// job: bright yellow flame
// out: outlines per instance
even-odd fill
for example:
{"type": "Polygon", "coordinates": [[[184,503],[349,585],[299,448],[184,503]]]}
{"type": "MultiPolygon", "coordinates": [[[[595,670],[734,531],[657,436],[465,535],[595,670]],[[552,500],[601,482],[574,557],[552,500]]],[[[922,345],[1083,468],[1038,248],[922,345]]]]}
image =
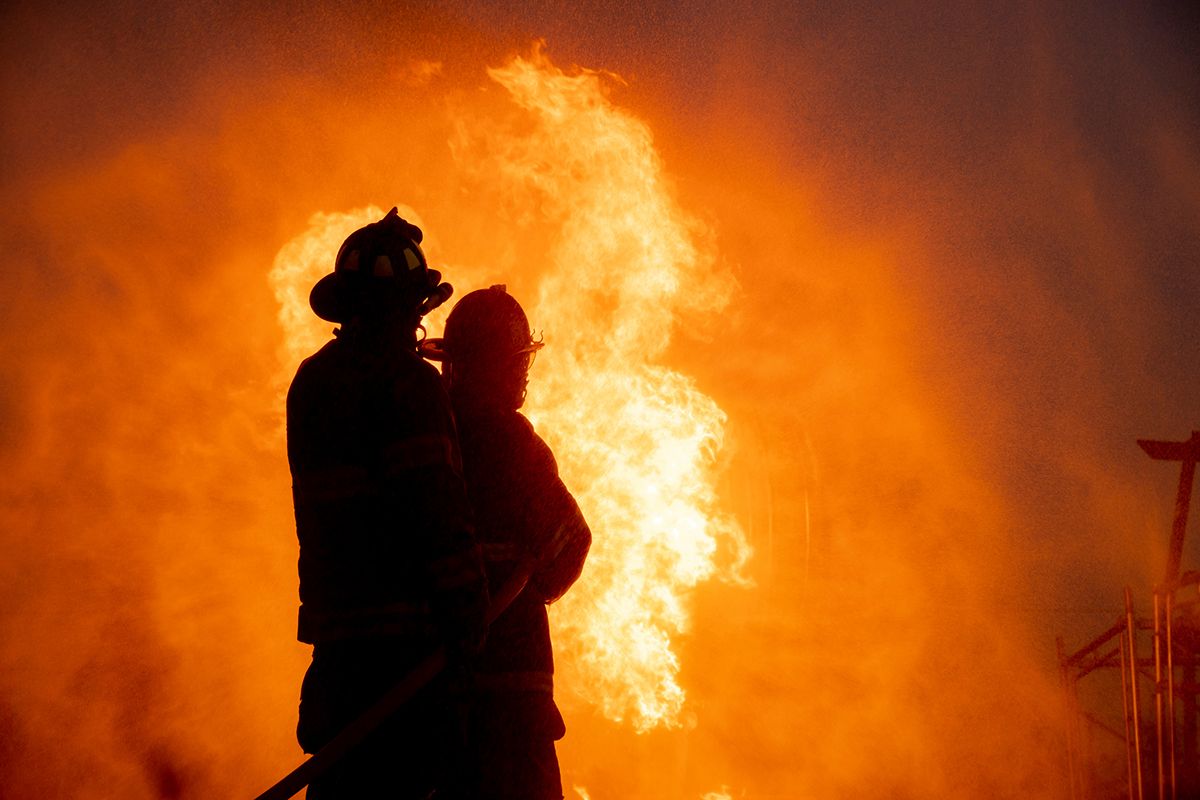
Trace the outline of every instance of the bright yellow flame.
{"type": "Polygon", "coordinates": [[[547,256],[551,269],[541,282],[534,324],[545,329],[548,345],[539,358],[530,397],[530,415],[555,449],[565,481],[574,490],[595,534],[584,579],[554,610],[557,640],[571,647],[567,665],[580,673],[570,684],[614,720],[629,719],[638,730],[677,723],[684,697],[671,638],[688,627],[687,590],[717,573],[717,551],[724,541],[737,563],[746,556],[746,543],[734,521],[716,510],[714,459],[722,444],[724,413],[685,376],[653,362],[668,346],[679,311],[717,311],[730,287],[715,274],[713,255],[697,246],[702,233],[673,200],[647,125],[608,102],[599,73],[565,74],[538,53],[489,72],[531,116],[534,124],[490,150],[505,154],[502,173],[536,190],[540,212],[558,232],[547,256]]]}
{"type": "MultiPolygon", "coordinates": [[[[733,518],[718,511],[715,498],[716,457],[722,445],[724,412],[687,377],[654,362],[668,346],[679,313],[713,312],[724,306],[731,283],[718,277],[713,253],[699,245],[704,233],[673,201],[647,126],[608,102],[598,73],[564,74],[536,51],[489,73],[533,120],[516,135],[497,125],[486,126],[489,156],[471,167],[506,195],[532,207],[505,209],[514,217],[537,214],[553,232],[532,317],[548,341],[535,369],[528,412],[557,454],[563,476],[592,526],[595,541],[582,580],[553,611],[559,660],[570,686],[614,720],[629,720],[638,730],[677,725],[684,699],[672,640],[688,626],[687,592],[720,571],[718,552],[728,551],[724,570],[733,577],[749,551],[733,518]]],[[[339,243],[353,228],[382,215],[376,208],[351,213],[314,215],[308,231],[282,248],[271,275],[289,345],[283,357],[289,369],[327,338],[328,324],[315,324],[306,300],[309,286],[329,269],[339,243]]]]}

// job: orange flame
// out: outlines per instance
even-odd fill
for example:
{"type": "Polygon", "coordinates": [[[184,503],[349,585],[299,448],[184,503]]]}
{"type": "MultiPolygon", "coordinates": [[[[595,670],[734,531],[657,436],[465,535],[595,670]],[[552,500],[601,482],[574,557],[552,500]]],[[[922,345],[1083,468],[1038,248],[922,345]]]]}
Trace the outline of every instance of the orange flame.
{"type": "Polygon", "coordinates": [[[505,174],[536,188],[544,215],[559,231],[548,253],[550,271],[541,282],[534,319],[546,328],[545,370],[538,370],[529,413],[559,453],[563,474],[595,529],[595,543],[582,586],[565,597],[554,617],[560,640],[568,643],[580,675],[570,682],[614,720],[628,719],[640,730],[677,723],[685,694],[676,680],[679,667],[671,637],[687,628],[686,591],[717,573],[716,554],[721,542],[733,545],[737,560],[746,557],[744,538],[732,519],[716,511],[713,461],[721,445],[725,414],[685,376],[654,363],[669,343],[678,310],[716,310],[724,304],[728,285],[714,276],[714,256],[698,247],[698,228],[672,200],[647,126],[607,101],[599,73],[564,74],[536,51],[530,59],[517,59],[489,73],[533,119],[533,129],[504,139],[505,174]]]}
{"type": "MultiPolygon", "coordinates": [[[[678,724],[685,693],[677,681],[679,663],[671,641],[688,626],[687,592],[717,574],[735,577],[750,551],[735,520],[718,510],[714,487],[726,416],[689,378],[656,362],[669,343],[680,313],[711,313],[726,304],[731,285],[717,273],[712,247],[702,247],[703,230],[673,201],[647,126],[607,101],[600,74],[583,70],[567,76],[537,51],[488,73],[531,118],[519,135],[492,124],[480,132],[464,131],[459,150],[484,142],[488,154],[471,166],[488,181],[534,207],[505,209],[513,218],[534,214],[553,231],[531,317],[549,342],[534,370],[528,413],[559,456],[561,472],[593,527],[594,545],[582,580],[552,612],[565,681],[614,721],[628,720],[640,731],[678,724]]],[[[288,369],[322,342],[329,325],[315,321],[307,307],[307,288],[328,269],[340,240],[354,228],[383,214],[375,207],[349,213],[313,215],[309,230],[281,249],[271,275],[288,344],[282,357],[288,369]]],[[[418,220],[412,209],[401,209],[403,216],[418,220]]]]}

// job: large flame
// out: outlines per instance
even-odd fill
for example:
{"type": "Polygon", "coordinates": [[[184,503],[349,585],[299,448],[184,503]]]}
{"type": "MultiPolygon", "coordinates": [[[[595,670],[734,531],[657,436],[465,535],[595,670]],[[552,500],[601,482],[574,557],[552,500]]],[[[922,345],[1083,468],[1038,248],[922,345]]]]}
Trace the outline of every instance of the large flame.
{"type": "MultiPolygon", "coordinates": [[[[672,640],[688,626],[687,591],[722,570],[732,576],[749,551],[737,524],[717,508],[714,488],[725,415],[688,377],[655,362],[669,344],[679,311],[710,312],[723,306],[730,285],[716,273],[714,252],[701,246],[702,232],[672,199],[647,126],[607,101],[601,74],[585,71],[569,76],[536,51],[530,58],[517,58],[489,74],[530,117],[520,134],[493,125],[465,131],[457,147],[477,157],[472,170],[517,197],[536,198],[539,224],[552,230],[532,317],[549,342],[535,367],[528,412],[557,453],[563,478],[574,491],[595,535],[584,577],[552,615],[570,685],[614,720],[628,720],[639,730],[678,723],[684,699],[672,640]]],[[[309,230],[280,250],[271,276],[288,340],[284,360],[290,366],[321,342],[326,326],[314,324],[307,308],[307,288],[329,268],[330,255],[348,232],[383,213],[371,207],[347,214],[314,214],[309,230]]],[[[419,222],[412,209],[403,214],[419,222]]]]}
{"type": "Polygon", "coordinates": [[[629,718],[640,729],[677,721],[683,698],[670,639],[687,626],[686,590],[716,574],[718,544],[729,543],[739,558],[745,555],[742,535],[733,520],[717,511],[714,495],[714,458],[722,443],[724,413],[685,376],[654,363],[668,345],[679,309],[720,307],[724,286],[713,273],[713,255],[698,248],[694,226],[670,197],[648,127],[606,101],[598,73],[565,74],[536,54],[489,73],[534,117],[535,127],[499,150],[520,180],[534,183],[543,199],[542,212],[561,230],[549,254],[550,271],[540,284],[535,319],[546,328],[549,344],[538,378],[544,387],[532,395],[531,414],[559,453],[563,474],[595,528],[595,543],[582,589],[567,595],[554,622],[572,646],[583,679],[574,682],[613,719],[629,718]]]}
{"type": "MultiPolygon", "coordinates": [[[[296,544],[280,424],[282,391],[296,361],[330,336],[306,301],[346,233],[401,201],[421,213],[429,258],[462,292],[505,282],[548,342],[533,369],[529,408],[597,529],[596,552],[580,583],[553,613],[567,735],[558,748],[569,797],[621,798],[1067,797],[1054,635],[1077,648],[1119,615],[1126,583],[1142,617],[1165,560],[1178,471],[1146,460],[1135,438],[1178,439],[1197,426],[1200,173],[1194,20],[1181,9],[957,4],[926,14],[914,3],[891,14],[773,2],[747,10],[631,5],[615,16],[583,4],[329,4],[287,17],[220,4],[25,4],[4,16],[0,297],[0,763],[5,797],[252,797],[297,763],[296,698],[310,653],[295,640],[296,544]],[[720,508],[738,518],[755,550],[752,591],[711,578],[737,562],[742,546],[709,499],[722,434],[720,508]],[[511,62],[533,34],[546,34],[560,57],[634,76],[619,87],[605,74],[553,70],[538,55],[511,62]],[[643,512],[654,489],[667,499],[657,524],[643,512]]],[[[1101,688],[1087,710],[1120,730],[1120,677],[1101,688]]],[[[1099,778],[1125,779],[1124,750],[1119,741],[1099,778]]],[[[1184,563],[1196,565],[1200,538],[1189,535],[1184,563]]]]}

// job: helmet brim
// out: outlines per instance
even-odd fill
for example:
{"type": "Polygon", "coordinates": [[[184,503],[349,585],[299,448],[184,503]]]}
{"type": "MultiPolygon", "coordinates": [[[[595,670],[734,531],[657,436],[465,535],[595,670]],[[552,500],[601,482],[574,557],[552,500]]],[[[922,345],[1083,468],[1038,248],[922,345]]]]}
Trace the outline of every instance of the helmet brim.
{"type": "Polygon", "coordinates": [[[320,318],[329,322],[343,324],[349,321],[348,306],[345,295],[347,290],[343,274],[333,272],[323,277],[314,285],[309,298],[310,306],[315,314],[320,318]]]}
{"type": "MultiPolygon", "coordinates": [[[[364,305],[366,301],[364,291],[378,301],[381,297],[388,298],[398,306],[411,305],[414,311],[423,316],[428,311],[420,304],[443,287],[440,297],[449,296],[452,290],[449,284],[443,283],[439,287],[422,292],[415,287],[407,288],[397,286],[386,280],[377,279],[364,281],[351,273],[334,272],[323,277],[314,285],[309,297],[310,307],[317,316],[329,322],[345,324],[358,314],[368,310],[364,305]]],[[[378,307],[385,307],[388,301],[384,299],[378,307]]]]}

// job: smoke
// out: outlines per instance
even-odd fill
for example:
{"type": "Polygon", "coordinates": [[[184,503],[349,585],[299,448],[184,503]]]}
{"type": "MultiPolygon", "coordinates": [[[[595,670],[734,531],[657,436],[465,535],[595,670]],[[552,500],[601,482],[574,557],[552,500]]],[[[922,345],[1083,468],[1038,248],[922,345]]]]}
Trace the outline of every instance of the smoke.
{"type": "MultiPolygon", "coordinates": [[[[691,726],[637,737],[561,686],[570,732],[561,747],[566,784],[601,798],[733,796],[1061,796],[1059,720],[1053,673],[1053,635],[1079,643],[1106,625],[1127,582],[1144,595],[1161,573],[1176,473],[1137,451],[1135,437],[1182,439],[1196,426],[1200,231],[1194,63],[1173,18],[1102,6],[1085,11],[888,9],[870,13],[767,7],[747,16],[712,7],[689,18],[689,37],[663,40],[655,7],[628,10],[627,36],[605,36],[589,6],[555,21],[464,6],[287,13],[278,8],[162,11],[131,4],[50,12],[16,6],[4,11],[2,172],[0,391],[0,761],[8,797],[254,795],[300,759],[291,734],[306,650],[294,642],[295,546],[280,428],[279,307],[267,278],[279,249],[306,229],[312,214],[405,203],[423,215],[431,259],[467,283],[506,282],[518,297],[534,297],[542,269],[534,259],[553,232],[511,242],[528,197],[480,198],[449,148],[464,113],[519,127],[520,115],[485,73],[544,33],[552,59],[621,73],[612,97],[649,123],[680,206],[703,219],[741,289],[720,317],[685,318],[662,362],[694,380],[729,415],[729,456],[720,498],[752,539],[751,587],[706,583],[689,597],[695,620],[678,656],[691,726]]],[[[1195,526],[1184,565],[1196,563],[1195,526]]]]}
{"type": "MultiPolygon", "coordinates": [[[[698,355],[687,366],[730,393],[714,395],[735,420],[753,421],[749,445],[772,487],[774,514],[761,516],[777,565],[756,610],[767,619],[791,618],[793,625],[765,625],[755,649],[740,634],[728,677],[759,674],[778,714],[747,733],[731,710],[746,768],[777,793],[811,784],[817,797],[878,790],[903,796],[1038,794],[1058,791],[1032,776],[1056,774],[1061,756],[1052,674],[1054,633],[1077,647],[1116,618],[1122,583],[1134,585],[1144,614],[1150,585],[1161,577],[1175,472],[1148,461],[1133,442],[1136,437],[1184,438],[1195,425],[1197,337],[1188,322],[1197,308],[1195,194],[1164,175],[1162,140],[1195,139],[1182,119],[1195,119],[1172,51],[1146,52],[1171,37],[1141,21],[1031,13],[1004,20],[939,10],[937,46],[930,47],[931,13],[910,9],[878,21],[843,15],[801,52],[773,61],[774,51],[731,57],[719,91],[744,127],[732,141],[713,132],[681,173],[709,164],[699,204],[714,210],[723,243],[736,242],[748,312],[729,327],[739,358],[698,355]],[[751,129],[797,95],[803,98],[795,129],[764,136],[751,129]],[[762,92],[767,70],[788,82],[793,94],[762,92]],[[782,174],[793,178],[766,189],[728,188],[782,174]],[[760,766],[793,763],[765,780],[760,766]]],[[[1172,166],[1194,176],[1196,163],[1171,159],[1172,166]]]]}

